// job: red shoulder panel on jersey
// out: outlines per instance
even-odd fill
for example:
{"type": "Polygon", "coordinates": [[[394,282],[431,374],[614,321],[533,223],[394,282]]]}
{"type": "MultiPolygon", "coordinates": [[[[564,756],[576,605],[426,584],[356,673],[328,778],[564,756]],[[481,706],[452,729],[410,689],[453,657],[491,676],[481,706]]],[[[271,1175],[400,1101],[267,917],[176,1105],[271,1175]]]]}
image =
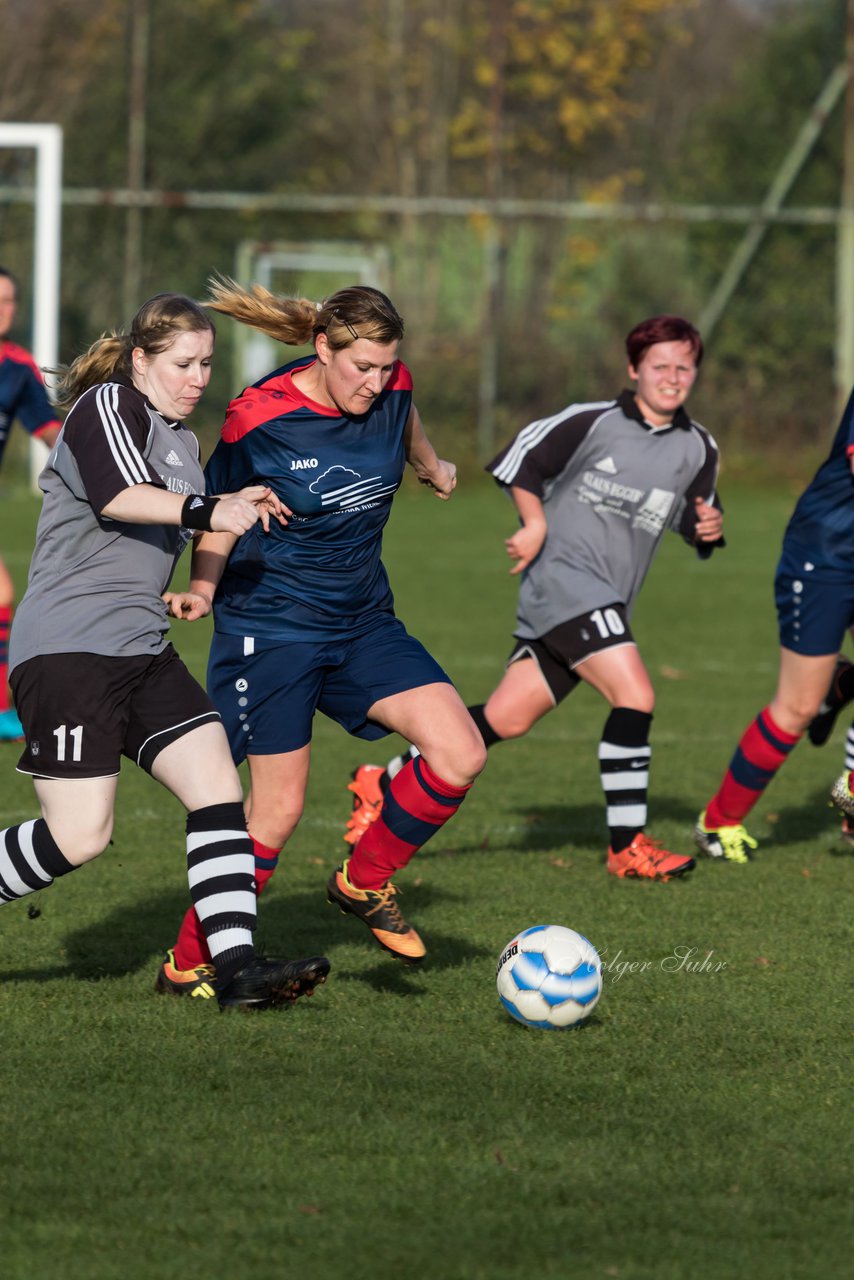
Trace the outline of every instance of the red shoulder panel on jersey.
{"type": "Polygon", "coordinates": [[[289,372],[266,379],[258,385],[247,388],[229,404],[221,434],[222,439],[229,443],[234,443],[257,427],[296,408],[304,406],[307,402],[294,385],[289,372]]]}
{"type": "MultiPolygon", "coordinates": [[[[308,407],[317,413],[334,417],[339,413],[336,409],[320,405],[301,393],[292,380],[293,373],[313,362],[313,358],[303,366],[269,378],[257,385],[247,388],[229,404],[220,437],[227,443],[235,443],[257,427],[298,408],[308,407]]],[[[408,369],[400,360],[396,362],[385,391],[404,391],[412,389],[412,379],[408,369]]]]}
{"type": "Polygon", "coordinates": [[[17,363],[28,366],[36,375],[40,381],[43,381],[41,370],[32,356],[26,349],[12,342],[7,342],[0,346],[0,358],[7,358],[12,360],[17,363]]]}
{"type": "Polygon", "coordinates": [[[401,361],[397,361],[391,377],[385,389],[388,390],[398,390],[411,391],[413,388],[413,381],[409,370],[405,364],[401,361]]]}

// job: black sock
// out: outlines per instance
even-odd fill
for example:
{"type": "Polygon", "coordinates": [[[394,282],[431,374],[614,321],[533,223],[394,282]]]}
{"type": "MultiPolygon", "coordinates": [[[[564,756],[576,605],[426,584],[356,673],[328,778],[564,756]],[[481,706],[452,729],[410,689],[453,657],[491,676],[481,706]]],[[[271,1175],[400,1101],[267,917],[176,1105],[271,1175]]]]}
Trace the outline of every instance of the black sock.
{"type": "Polygon", "coordinates": [[[501,735],[497,733],[485,716],[485,704],[470,705],[467,709],[478,728],[487,749],[496,743],[504,740],[501,735]]]}

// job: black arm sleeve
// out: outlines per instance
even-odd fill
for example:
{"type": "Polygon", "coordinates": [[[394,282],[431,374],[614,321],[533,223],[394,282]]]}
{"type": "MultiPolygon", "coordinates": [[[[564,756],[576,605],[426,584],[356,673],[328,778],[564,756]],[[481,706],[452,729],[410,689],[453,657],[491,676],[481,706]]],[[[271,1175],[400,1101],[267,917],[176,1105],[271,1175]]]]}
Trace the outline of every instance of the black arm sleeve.
{"type": "Polygon", "coordinates": [[[713,543],[696,543],[696,531],[697,523],[696,500],[698,498],[722,512],[724,509],[716,487],[719,469],[720,455],[716,443],[706,430],[693,423],[693,429],[697,432],[703,447],[703,460],[700,467],[685,494],[685,506],[679,526],[679,532],[685,540],[696,549],[698,556],[702,559],[708,559],[716,547],[726,546],[723,536],[713,543]]]}

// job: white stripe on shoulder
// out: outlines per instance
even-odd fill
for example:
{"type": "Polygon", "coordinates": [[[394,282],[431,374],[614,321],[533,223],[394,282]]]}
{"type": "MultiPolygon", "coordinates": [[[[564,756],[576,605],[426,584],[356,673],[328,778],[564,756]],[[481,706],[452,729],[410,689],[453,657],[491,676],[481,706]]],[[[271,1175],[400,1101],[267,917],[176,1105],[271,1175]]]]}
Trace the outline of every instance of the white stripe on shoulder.
{"type": "Polygon", "coordinates": [[[150,476],[143,457],[135,445],[126,425],[119,412],[119,384],[105,384],[97,388],[96,397],[96,404],[107,441],[117,467],[128,487],[150,481],[150,476]]]}
{"type": "Polygon", "coordinates": [[[571,405],[551,417],[535,421],[522,429],[498,466],[492,473],[497,480],[504,484],[510,484],[518,472],[526,455],[556,428],[570,417],[591,410],[607,410],[612,408],[616,402],[612,399],[604,402],[591,402],[571,405]]]}

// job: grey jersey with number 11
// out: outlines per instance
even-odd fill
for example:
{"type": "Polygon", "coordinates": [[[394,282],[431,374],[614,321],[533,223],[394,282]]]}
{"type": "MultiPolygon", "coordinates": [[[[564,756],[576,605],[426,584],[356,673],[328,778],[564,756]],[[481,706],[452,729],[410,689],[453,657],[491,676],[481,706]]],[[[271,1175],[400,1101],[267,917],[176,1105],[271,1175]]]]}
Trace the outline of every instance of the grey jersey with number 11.
{"type": "MultiPolygon", "coordinates": [[[[669,427],[653,429],[642,417],[631,392],[626,391],[613,401],[572,405],[552,417],[534,422],[524,428],[486,468],[505,489],[517,487],[536,494],[543,503],[549,530],[541,551],[522,574],[515,634],[524,639],[537,638],[574,617],[619,601],[630,612],[666,528],[679,533],[693,546],[696,525],[695,498],[720,508],[716,490],[719,455],[714,439],[680,408],[669,427]]],[[[711,554],[710,544],[697,547],[701,557],[711,554]]]]}

